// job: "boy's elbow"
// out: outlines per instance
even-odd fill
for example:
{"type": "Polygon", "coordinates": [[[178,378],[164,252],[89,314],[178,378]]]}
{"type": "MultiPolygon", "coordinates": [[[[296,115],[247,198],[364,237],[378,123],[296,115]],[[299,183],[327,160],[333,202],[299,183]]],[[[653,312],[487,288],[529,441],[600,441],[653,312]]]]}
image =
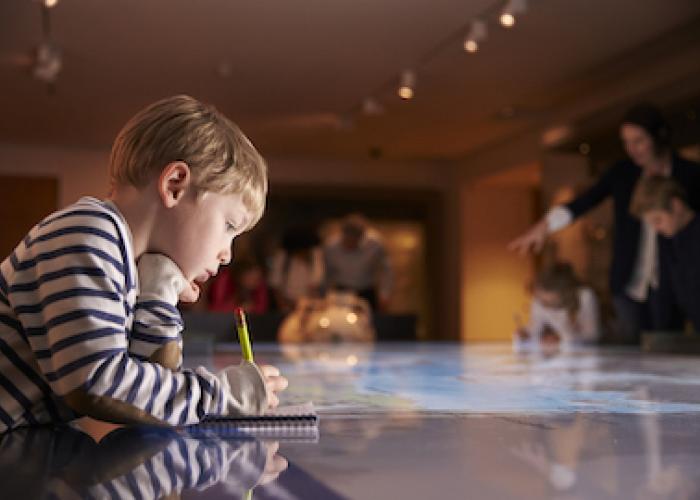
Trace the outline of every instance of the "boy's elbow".
{"type": "Polygon", "coordinates": [[[138,408],[122,401],[102,396],[93,395],[88,393],[83,388],[78,388],[63,396],[64,402],[75,412],[80,416],[85,416],[104,421],[120,424],[143,424],[163,426],[167,424],[153,416],[138,408]]]}
{"type": "Polygon", "coordinates": [[[165,344],[154,352],[149,358],[149,361],[156,363],[168,369],[175,371],[179,369],[181,363],[182,355],[181,349],[177,341],[172,341],[165,344]]]}
{"type": "Polygon", "coordinates": [[[84,389],[78,388],[63,396],[64,401],[73,411],[82,416],[90,416],[95,406],[94,396],[90,396],[84,389]]]}

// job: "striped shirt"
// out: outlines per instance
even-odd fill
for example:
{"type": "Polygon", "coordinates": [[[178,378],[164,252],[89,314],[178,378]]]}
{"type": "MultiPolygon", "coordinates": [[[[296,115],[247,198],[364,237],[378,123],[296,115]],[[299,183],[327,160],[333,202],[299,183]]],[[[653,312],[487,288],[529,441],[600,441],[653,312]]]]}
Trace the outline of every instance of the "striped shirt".
{"type": "Polygon", "coordinates": [[[0,476],[3,480],[4,497],[68,499],[151,499],[182,496],[205,490],[210,497],[240,498],[258,483],[265,469],[268,447],[259,440],[235,440],[214,438],[196,439],[173,432],[152,432],[137,428],[122,428],[111,432],[96,443],[93,435],[69,426],[26,428],[0,436],[0,476]]]}
{"type": "Polygon", "coordinates": [[[130,404],[172,425],[196,423],[209,413],[220,414],[226,401],[218,378],[204,369],[173,371],[146,360],[158,347],[172,340],[181,341],[182,319],[174,304],[156,300],[138,301],[138,278],[128,226],[113,204],[92,198],[84,198],[68,208],[50,215],[36,226],[0,265],[0,432],[20,426],[72,420],[77,416],[60,398],[79,387],[92,395],[107,397],[130,404]]]}

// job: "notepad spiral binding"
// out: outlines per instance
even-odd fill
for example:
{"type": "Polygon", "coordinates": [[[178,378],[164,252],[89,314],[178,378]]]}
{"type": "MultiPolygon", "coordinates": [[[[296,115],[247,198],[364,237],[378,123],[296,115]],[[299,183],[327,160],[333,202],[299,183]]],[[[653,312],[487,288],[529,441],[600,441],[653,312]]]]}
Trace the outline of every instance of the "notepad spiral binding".
{"type": "Polygon", "coordinates": [[[270,419],[254,419],[242,420],[212,419],[206,420],[197,425],[185,426],[182,431],[193,437],[212,437],[246,439],[272,439],[290,441],[316,442],[319,438],[319,432],[316,418],[293,417],[282,421],[278,418],[274,420],[270,419]]]}

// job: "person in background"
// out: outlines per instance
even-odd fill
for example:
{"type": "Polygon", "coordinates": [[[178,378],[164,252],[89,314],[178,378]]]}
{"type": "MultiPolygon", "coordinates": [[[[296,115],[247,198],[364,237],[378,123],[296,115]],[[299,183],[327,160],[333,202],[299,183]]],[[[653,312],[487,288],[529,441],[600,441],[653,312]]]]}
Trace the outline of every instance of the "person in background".
{"type": "Polygon", "coordinates": [[[262,314],[268,311],[269,303],[269,292],[261,266],[251,260],[244,260],[229,267],[214,278],[208,290],[208,310],[219,312],[230,312],[239,307],[243,308],[247,313],[262,314]]]}
{"type": "Polygon", "coordinates": [[[370,306],[375,310],[386,311],[390,299],[393,282],[392,270],[388,256],[384,246],[377,235],[368,230],[368,225],[364,217],[357,214],[352,214],[345,217],[341,224],[341,234],[339,238],[330,241],[324,248],[324,259],[326,275],[325,283],[327,290],[350,291],[369,302],[370,306]]]}
{"type": "MultiPolygon", "coordinates": [[[[700,221],[695,212],[688,204],[685,190],[672,179],[656,176],[645,179],[639,183],[633,197],[631,208],[632,213],[639,217],[656,230],[662,237],[659,242],[662,259],[660,265],[665,275],[669,277],[670,290],[683,315],[691,321],[696,332],[700,332],[700,221]]],[[[674,326],[669,315],[664,314],[658,330],[673,330],[674,326]]]]}
{"type": "Polygon", "coordinates": [[[570,264],[566,263],[557,263],[538,274],[533,283],[533,298],[531,308],[529,326],[519,327],[514,336],[516,349],[529,346],[536,347],[543,345],[560,345],[564,347],[595,343],[599,338],[601,333],[599,308],[595,293],[591,288],[582,284],[577,278],[570,264]]]}
{"type": "Polygon", "coordinates": [[[273,291],[277,306],[281,310],[287,312],[294,309],[299,300],[306,297],[311,298],[319,296],[320,288],[323,282],[324,272],[323,255],[320,246],[320,240],[314,229],[305,226],[291,228],[285,232],[282,241],[282,248],[277,251],[272,259],[269,276],[269,284],[273,291]]]}
{"type": "MultiPolygon", "coordinates": [[[[671,129],[658,109],[647,104],[640,104],[627,111],[620,127],[620,135],[629,159],[617,163],[607,170],[595,184],[568,204],[554,207],[534,226],[510,244],[509,248],[523,254],[541,249],[549,235],[567,226],[608,198],[612,198],[614,205],[614,220],[613,255],[609,280],[617,321],[617,340],[626,343],[638,343],[641,330],[648,328],[658,328],[663,311],[672,311],[675,307],[662,301],[669,296],[664,276],[659,272],[657,236],[653,228],[633,217],[629,210],[632,193],[639,180],[654,175],[674,178],[687,192],[689,205],[696,209],[700,206],[700,165],[681,158],[671,150],[671,129]]],[[[673,322],[677,327],[682,320],[677,316],[673,322]]]]}

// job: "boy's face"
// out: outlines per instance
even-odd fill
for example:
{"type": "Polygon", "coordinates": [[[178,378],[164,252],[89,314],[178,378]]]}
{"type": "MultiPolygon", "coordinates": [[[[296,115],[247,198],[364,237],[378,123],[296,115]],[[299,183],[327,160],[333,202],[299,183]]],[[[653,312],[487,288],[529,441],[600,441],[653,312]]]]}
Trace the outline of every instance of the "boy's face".
{"type": "Polygon", "coordinates": [[[671,210],[657,209],[648,210],[643,216],[643,220],[655,230],[662,235],[669,238],[674,236],[682,227],[683,215],[685,208],[683,204],[680,200],[674,198],[671,202],[671,210]]]}
{"type": "Polygon", "coordinates": [[[198,197],[189,190],[178,204],[165,211],[157,235],[157,251],[170,257],[180,268],[187,280],[200,285],[217,273],[219,266],[227,264],[231,261],[233,240],[246,228],[252,216],[238,194],[223,194],[207,192],[198,197]]]}

